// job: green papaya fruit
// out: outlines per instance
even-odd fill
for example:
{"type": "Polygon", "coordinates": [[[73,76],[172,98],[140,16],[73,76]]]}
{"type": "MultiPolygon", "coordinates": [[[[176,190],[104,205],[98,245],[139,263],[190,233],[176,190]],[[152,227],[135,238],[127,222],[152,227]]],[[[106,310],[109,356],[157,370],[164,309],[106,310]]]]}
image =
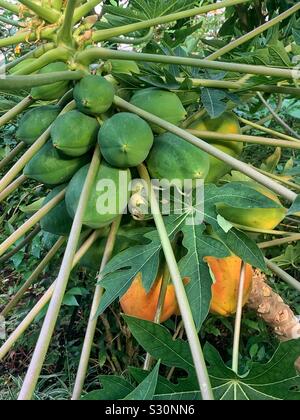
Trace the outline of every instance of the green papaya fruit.
{"type": "Polygon", "coordinates": [[[58,117],[51,127],[51,135],[53,146],[65,154],[74,157],[83,155],[89,151],[95,144],[97,140],[97,136],[99,129],[99,124],[96,119],[86,115],[76,110],[73,110],[58,117]]]}
{"type": "MultiPolygon", "coordinates": [[[[61,98],[64,94],[68,91],[70,83],[69,81],[59,81],[54,83],[42,86],[35,87],[31,89],[31,94],[32,98],[36,100],[40,100],[49,101],[61,98]]],[[[61,62],[55,62],[50,64],[49,64],[41,69],[38,73],[40,74],[44,74],[56,72],[67,71],[69,67],[65,63],[61,62]]]]}
{"type": "Polygon", "coordinates": [[[153,179],[165,179],[169,181],[176,179],[181,181],[188,180],[205,179],[209,170],[209,159],[207,154],[200,149],[177,136],[170,133],[165,133],[155,138],[153,147],[146,161],[149,172],[153,179]]]}
{"type": "Polygon", "coordinates": [[[89,115],[96,115],[101,114],[107,111],[112,105],[115,92],[112,84],[107,81],[104,77],[97,75],[87,75],[79,81],[76,85],[74,89],[74,98],[76,102],[78,109],[82,112],[89,115]]]}
{"type": "Polygon", "coordinates": [[[24,169],[24,175],[31,178],[48,185],[56,185],[64,183],[70,180],[76,171],[77,171],[90,160],[90,156],[86,155],[75,158],[71,158],[64,155],[54,148],[51,141],[50,141],[40,149],[40,150],[27,164],[24,169]]]}
{"type": "Polygon", "coordinates": [[[35,58],[28,58],[23,60],[17,64],[8,71],[9,74],[13,74],[18,71],[20,71],[28,65],[32,63],[37,59],[35,58]]]}
{"type": "Polygon", "coordinates": [[[19,122],[18,127],[16,134],[16,138],[20,141],[22,141],[29,145],[33,144],[48,128],[58,116],[60,112],[60,108],[56,106],[43,106],[41,107],[33,108],[27,112],[23,115],[19,122]]]}
{"type": "MultiPolygon", "coordinates": [[[[65,200],[62,200],[59,204],[54,207],[47,215],[42,218],[40,224],[43,231],[51,233],[55,235],[61,236],[65,236],[69,235],[72,226],[73,220],[69,215],[67,211],[65,200]]],[[[66,188],[67,184],[63,184],[53,189],[44,200],[43,205],[47,204],[53,198],[65,188],[66,188]]]]}
{"type": "MultiPolygon", "coordinates": [[[[90,195],[88,201],[83,220],[83,224],[96,229],[111,223],[117,216],[123,212],[127,205],[130,196],[129,189],[129,184],[131,181],[131,175],[129,170],[122,170],[112,167],[105,162],[102,162],[92,186],[90,195]]],[[[89,168],[88,164],[79,170],[73,177],[69,184],[66,194],[66,204],[70,216],[74,218],[81,194],[89,168]]]]}
{"type": "MultiPolygon", "coordinates": [[[[187,113],[180,100],[176,94],[168,91],[161,90],[154,88],[149,88],[138,91],[134,94],[130,101],[130,103],[162,119],[175,125],[179,125],[186,117],[187,113]]],[[[154,124],[151,124],[153,131],[157,133],[161,133],[165,132],[165,130],[154,124]]]]}
{"type": "MultiPolygon", "coordinates": [[[[200,131],[212,131],[225,134],[240,134],[241,132],[239,121],[237,117],[232,112],[224,112],[221,117],[213,119],[207,116],[198,120],[191,124],[189,128],[200,131]]],[[[208,183],[212,183],[216,182],[230,171],[232,167],[224,162],[214,157],[209,155],[210,163],[210,170],[205,180],[208,183]]],[[[221,141],[211,140],[204,140],[220,150],[233,157],[239,158],[243,150],[243,143],[239,142],[225,140],[221,141]]]]}
{"type": "Polygon", "coordinates": [[[124,112],[115,115],[109,119],[105,121],[99,132],[98,139],[101,152],[106,161],[113,166],[121,168],[125,168],[137,166],[145,160],[148,155],[154,140],[152,131],[149,125],[141,118],[134,114],[124,112]]]}

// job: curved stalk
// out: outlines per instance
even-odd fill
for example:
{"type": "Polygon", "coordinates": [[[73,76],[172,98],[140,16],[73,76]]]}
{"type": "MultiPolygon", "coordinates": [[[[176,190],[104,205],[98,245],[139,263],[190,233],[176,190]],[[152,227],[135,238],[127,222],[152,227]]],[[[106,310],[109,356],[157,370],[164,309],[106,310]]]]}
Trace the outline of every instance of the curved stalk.
{"type": "Polygon", "coordinates": [[[59,12],[52,8],[44,7],[46,6],[41,6],[35,2],[31,0],[20,0],[18,1],[36,14],[36,15],[44,20],[49,23],[55,23],[60,19],[61,15],[59,12]]]}
{"type": "Polygon", "coordinates": [[[199,384],[203,400],[213,400],[214,398],[201,346],[195,325],[190,306],[182,279],[173,250],[160,210],[159,205],[156,199],[148,172],[144,165],[140,165],[138,168],[139,175],[146,183],[148,187],[148,193],[150,201],[151,209],[156,227],[162,244],[162,247],[174,286],[180,310],[192,355],[199,384]]]}
{"type": "Polygon", "coordinates": [[[111,59],[128,60],[148,62],[163,64],[171,64],[201,68],[232,72],[270,76],[286,79],[295,79],[296,76],[300,71],[296,69],[285,69],[255,65],[240,64],[220,61],[216,62],[204,59],[187,57],[171,56],[155,54],[141,53],[128,51],[112,50],[99,47],[93,47],[81,52],[80,51],[74,59],[83,64],[89,64],[98,59],[108,60],[111,59]]]}
{"type": "MultiPolygon", "coordinates": [[[[46,292],[26,316],[24,319],[14,331],[4,344],[0,347],[0,362],[4,358],[16,342],[22,335],[27,329],[35,319],[36,317],[41,311],[48,303],[52,296],[55,286],[55,282],[53,282],[46,292]]],[[[98,237],[95,232],[84,242],[84,243],[77,252],[75,256],[73,261],[72,268],[76,266],[80,260],[90,248],[98,237]]]]}
{"type": "Polygon", "coordinates": [[[6,38],[0,39],[0,48],[13,46],[13,45],[29,41],[36,41],[37,39],[45,40],[43,39],[53,40],[53,37],[55,32],[55,28],[46,28],[39,33],[39,36],[35,31],[27,30],[23,30],[23,29],[19,31],[15,34],[11,36],[6,38]]]}
{"type": "Polygon", "coordinates": [[[78,400],[81,396],[88,368],[89,361],[94,338],[98,319],[96,316],[97,311],[99,307],[103,293],[103,289],[101,286],[102,273],[104,269],[111,257],[116,239],[117,232],[119,228],[121,220],[121,215],[112,224],[107,240],[102,260],[98,277],[89,318],[84,339],[80,360],[77,372],[72,396],[72,400],[78,400]]]}
{"type": "Polygon", "coordinates": [[[283,270],[271,261],[265,258],[265,261],[268,268],[279,277],[289,285],[295,289],[299,292],[300,292],[300,282],[290,275],[283,270]]]}
{"type": "Polygon", "coordinates": [[[73,29],[73,18],[77,2],[73,0],[68,0],[67,3],[63,19],[63,23],[62,26],[58,32],[57,37],[58,44],[67,45],[65,46],[72,47],[73,45],[73,39],[72,35],[73,29]]]}
{"type": "Polygon", "coordinates": [[[9,154],[0,161],[0,170],[1,170],[13,160],[24,148],[26,146],[24,142],[20,142],[9,154]]]}
{"type": "Polygon", "coordinates": [[[28,178],[24,175],[22,175],[19,177],[4,189],[0,194],[0,203],[2,202],[10,195],[22,185],[27,179],[28,178]]]}
{"type": "Polygon", "coordinates": [[[29,88],[46,85],[54,83],[58,81],[79,80],[86,74],[80,70],[75,71],[68,71],[56,72],[45,74],[35,74],[33,78],[32,75],[16,76],[9,76],[5,79],[0,79],[0,89],[7,91],[12,90],[29,88]]]}
{"type": "Polygon", "coordinates": [[[26,245],[32,241],[34,237],[38,236],[37,235],[41,230],[40,226],[38,224],[21,242],[21,243],[17,245],[14,249],[7,253],[3,256],[0,259],[0,264],[4,264],[7,261],[18,252],[23,249],[26,245]]]}
{"type": "Polygon", "coordinates": [[[99,0],[89,0],[82,4],[81,6],[77,7],[74,14],[74,18],[73,23],[76,23],[82,19],[80,18],[82,18],[87,15],[100,3],[99,0]]]}
{"type": "Polygon", "coordinates": [[[276,246],[278,246],[286,244],[291,244],[289,243],[300,241],[300,234],[295,234],[285,238],[276,239],[269,241],[258,243],[258,247],[261,249],[264,249],[276,246]]]}
{"type": "Polygon", "coordinates": [[[246,263],[242,262],[239,282],[238,297],[237,304],[237,308],[235,318],[234,336],[233,343],[232,369],[238,375],[239,357],[240,336],[241,330],[242,311],[243,305],[243,299],[245,283],[245,275],[246,263]]]}
{"type": "Polygon", "coordinates": [[[63,245],[66,241],[66,237],[60,237],[51,249],[36,268],[26,281],[11,299],[1,312],[0,316],[6,317],[22,298],[27,291],[47,266],[54,256],[56,256],[58,251],[63,245]]]}
{"type": "Polygon", "coordinates": [[[278,236],[290,236],[294,235],[294,232],[281,231],[277,230],[273,230],[263,229],[251,227],[246,226],[233,223],[233,226],[244,231],[246,231],[254,233],[266,234],[278,236]]]}
{"type": "Polygon", "coordinates": [[[19,14],[19,7],[16,5],[8,1],[4,0],[0,0],[0,7],[9,11],[17,15],[19,14]]]}
{"type": "Polygon", "coordinates": [[[18,400],[30,400],[33,394],[41,372],[42,368],[51,340],[55,327],[70,275],[72,269],[72,265],[80,235],[84,213],[87,205],[88,199],[92,185],[97,173],[100,163],[100,153],[98,145],[94,153],[80,198],[72,226],[62,264],[56,281],[54,290],[44,322],[26,375],[19,396],[18,400]]]}
{"type": "Polygon", "coordinates": [[[108,41],[117,43],[121,44],[132,45],[138,45],[149,42],[153,37],[154,33],[154,29],[152,28],[150,28],[147,34],[141,37],[135,37],[137,38],[131,37],[114,37],[108,40],[108,41]]]}
{"type": "Polygon", "coordinates": [[[205,141],[201,140],[182,129],[155,116],[127,102],[119,97],[115,96],[114,101],[116,106],[134,113],[140,116],[146,120],[153,123],[178,136],[215,157],[221,160],[258,182],[287,199],[288,201],[293,202],[297,198],[297,194],[265,176],[246,164],[234,158],[219,150],[205,141]]]}
{"type": "Polygon", "coordinates": [[[33,98],[30,95],[26,97],[10,110],[0,117],[0,127],[4,126],[6,124],[12,120],[20,114],[34,102],[33,98]]]}
{"type": "MultiPolygon", "coordinates": [[[[36,153],[43,147],[50,137],[51,125],[36,141],[24,154],[16,163],[6,174],[0,181],[0,193],[13,181],[18,174],[25,166],[36,153]]],[[[60,114],[61,115],[76,108],[75,101],[70,102],[62,111],[60,114]]]]}
{"type": "Polygon", "coordinates": [[[49,43],[43,44],[40,46],[30,51],[19,58],[13,61],[6,64],[5,67],[5,71],[12,69],[18,64],[23,61],[29,58],[38,58],[45,53],[55,48],[55,44],[50,42],[49,43]]]}
{"type": "Polygon", "coordinates": [[[215,60],[219,58],[223,55],[229,52],[259,35],[269,29],[286,19],[299,10],[300,10],[300,4],[298,3],[281,14],[255,29],[239,38],[231,42],[225,46],[207,57],[208,60],[215,60]]]}
{"type": "Polygon", "coordinates": [[[300,192],[300,185],[284,179],[280,176],[272,173],[267,172],[253,166],[257,171],[281,183],[282,184],[287,185],[287,186],[300,192]]]}
{"type": "Polygon", "coordinates": [[[155,18],[143,21],[114,28],[109,29],[99,30],[94,33],[92,38],[93,42],[98,42],[110,39],[110,38],[145,29],[155,26],[176,21],[182,19],[192,17],[201,14],[203,14],[226,7],[228,7],[240,4],[249,2],[249,0],[226,0],[220,2],[187,10],[162,16],[155,18]]]}
{"type": "Polygon", "coordinates": [[[277,147],[293,149],[300,149],[300,142],[281,140],[273,138],[268,138],[259,136],[255,136],[235,134],[224,134],[211,131],[201,131],[193,129],[187,129],[186,131],[192,134],[196,137],[206,140],[223,141],[230,141],[246,143],[253,144],[261,144],[263,145],[277,147]]]}
{"type": "Polygon", "coordinates": [[[18,240],[23,236],[33,227],[51,210],[65,197],[65,189],[59,193],[39,210],[20,227],[14,232],[4,241],[0,245],[0,257],[18,240]]]}

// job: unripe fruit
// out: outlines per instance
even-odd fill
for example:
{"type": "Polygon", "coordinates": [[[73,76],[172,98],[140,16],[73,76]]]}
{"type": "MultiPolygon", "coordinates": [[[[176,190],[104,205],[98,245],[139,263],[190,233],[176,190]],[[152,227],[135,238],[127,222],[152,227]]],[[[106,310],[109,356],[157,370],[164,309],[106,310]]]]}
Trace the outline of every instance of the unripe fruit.
{"type": "MultiPolygon", "coordinates": [[[[64,94],[68,91],[70,82],[68,81],[60,81],[54,83],[42,86],[33,87],[31,91],[31,95],[33,99],[38,100],[50,101],[61,98],[64,94]]],[[[55,62],[48,65],[39,70],[38,74],[45,74],[49,73],[67,71],[69,67],[65,63],[61,62],[55,62]]]]}

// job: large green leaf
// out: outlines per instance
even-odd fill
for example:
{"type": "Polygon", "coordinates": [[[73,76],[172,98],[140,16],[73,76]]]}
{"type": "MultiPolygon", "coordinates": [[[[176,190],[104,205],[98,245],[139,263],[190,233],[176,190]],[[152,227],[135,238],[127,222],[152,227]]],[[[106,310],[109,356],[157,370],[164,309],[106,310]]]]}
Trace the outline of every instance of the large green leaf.
{"type": "Polygon", "coordinates": [[[160,362],[158,362],[152,371],[137,387],[124,398],[124,400],[152,400],[154,396],[157,384],[158,378],[158,374],[159,370],[160,362]]]}
{"type": "Polygon", "coordinates": [[[122,377],[110,375],[110,376],[101,375],[99,379],[101,384],[103,388],[99,390],[92,391],[85,395],[82,399],[85,400],[116,400],[125,398],[129,394],[136,388],[132,385],[122,377]]]}

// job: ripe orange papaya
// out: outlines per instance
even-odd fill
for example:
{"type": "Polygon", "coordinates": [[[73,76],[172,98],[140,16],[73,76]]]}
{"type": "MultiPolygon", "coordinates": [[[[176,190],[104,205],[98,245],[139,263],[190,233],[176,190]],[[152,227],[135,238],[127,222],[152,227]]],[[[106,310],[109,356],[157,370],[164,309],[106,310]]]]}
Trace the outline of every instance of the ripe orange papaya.
{"type": "MultiPolygon", "coordinates": [[[[120,300],[120,304],[122,309],[125,314],[149,321],[154,321],[156,311],[158,303],[162,280],[162,276],[158,276],[154,284],[149,293],[147,293],[143,286],[141,272],[135,278],[131,286],[130,287],[120,300]]],[[[164,322],[176,313],[178,307],[176,297],[174,286],[171,284],[167,286],[167,290],[164,305],[161,316],[160,321],[164,322]]]]}
{"type": "MultiPolygon", "coordinates": [[[[212,287],[212,297],[210,309],[211,313],[227,316],[233,315],[236,311],[238,296],[242,260],[239,257],[233,255],[221,259],[209,256],[204,259],[208,264],[215,281],[212,287]]],[[[244,292],[243,297],[243,305],[247,303],[249,296],[251,292],[253,271],[252,273],[252,267],[246,263],[244,292]]]]}

